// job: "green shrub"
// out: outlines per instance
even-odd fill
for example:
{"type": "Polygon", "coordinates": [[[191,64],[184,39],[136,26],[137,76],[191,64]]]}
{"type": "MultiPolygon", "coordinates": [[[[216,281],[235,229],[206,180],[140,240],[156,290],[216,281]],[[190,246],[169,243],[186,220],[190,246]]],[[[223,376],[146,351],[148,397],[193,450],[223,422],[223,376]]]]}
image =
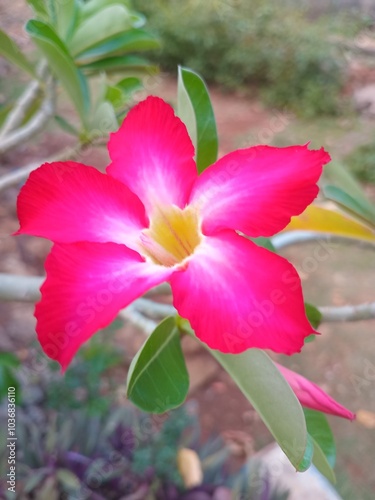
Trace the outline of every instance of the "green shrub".
{"type": "Polygon", "coordinates": [[[369,144],[363,145],[359,147],[350,154],[344,159],[344,162],[355,176],[361,181],[365,182],[369,182],[375,184],[375,142],[369,144]]]}
{"type": "Polygon", "coordinates": [[[198,71],[210,82],[216,82],[227,88],[256,85],[261,89],[261,93],[269,104],[281,107],[287,106],[302,115],[335,114],[339,108],[338,96],[342,83],[342,71],[344,60],[337,49],[326,38],[327,29],[308,21],[301,10],[264,0],[254,0],[250,3],[244,0],[220,1],[216,0],[180,2],[173,0],[158,0],[151,2],[135,0],[136,8],[144,12],[149,20],[149,27],[159,35],[163,45],[158,57],[163,68],[175,72],[179,63],[198,71]]]}

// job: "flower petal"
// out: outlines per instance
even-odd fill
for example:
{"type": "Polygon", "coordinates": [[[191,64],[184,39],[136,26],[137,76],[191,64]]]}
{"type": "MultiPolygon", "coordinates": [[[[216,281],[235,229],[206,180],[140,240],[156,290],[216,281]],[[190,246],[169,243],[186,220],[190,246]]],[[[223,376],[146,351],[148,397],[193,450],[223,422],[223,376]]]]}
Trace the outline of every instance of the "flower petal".
{"type": "Polygon", "coordinates": [[[300,281],[297,273],[291,264],[283,258],[260,247],[231,231],[223,231],[207,238],[198,246],[185,271],[175,272],[170,280],[174,296],[174,304],[180,315],[189,320],[197,336],[211,348],[226,353],[239,353],[251,347],[271,349],[276,352],[291,354],[301,350],[306,336],[314,332],[306,317],[300,281]]]}
{"type": "Polygon", "coordinates": [[[172,271],[144,261],[140,255],[124,246],[113,243],[75,243],[73,244],[55,244],[46,261],[47,278],[41,288],[42,300],[36,305],[37,331],[39,340],[46,354],[53,359],[57,360],[65,370],[78,348],[98,330],[108,325],[116,316],[119,311],[150,288],[168,279],[172,271]]]}
{"type": "Polygon", "coordinates": [[[270,236],[283,229],[289,222],[292,216],[300,214],[313,200],[317,196],[318,188],[316,184],[322,172],[322,166],[331,159],[323,149],[311,151],[305,146],[295,146],[284,148],[257,146],[228,154],[202,173],[193,187],[189,202],[200,206],[203,219],[203,229],[206,234],[211,234],[215,231],[223,229],[232,229],[239,230],[250,236],[270,236]]]}
{"type": "Polygon", "coordinates": [[[111,134],[108,148],[112,162],[107,169],[107,173],[126,184],[141,199],[150,215],[156,205],[169,205],[174,204],[181,208],[185,206],[193,183],[197,177],[196,165],[193,159],[194,149],[186,128],[179,118],[175,116],[172,107],[159,98],[153,97],[148,97],[129,112],[118,132],[111,134]]]}
{"type": "Polygon", "coordinates": [[[355,415],[337,402],[326,393],[317,385],[295,372],[277,363],[275,363],[281,373],[288,382],[294,392],[302,405],[308,408],[351,420],[355,419],[355,415]]]}
{"type": "Polygon", "coordinates": [[[123,184],[91,167],[73,162],[56,162],[45,164],[31,173],[28,180],[21,190],[17,203],[18,214],[20,222],[20,228],[17,234],[29,234],[47,238],[55,242],[68,243],[83,241],[124,243],[134,249],[134,241],[138,238],[140,231],[148,225],[144,207],[138,198],[123,184]]]}

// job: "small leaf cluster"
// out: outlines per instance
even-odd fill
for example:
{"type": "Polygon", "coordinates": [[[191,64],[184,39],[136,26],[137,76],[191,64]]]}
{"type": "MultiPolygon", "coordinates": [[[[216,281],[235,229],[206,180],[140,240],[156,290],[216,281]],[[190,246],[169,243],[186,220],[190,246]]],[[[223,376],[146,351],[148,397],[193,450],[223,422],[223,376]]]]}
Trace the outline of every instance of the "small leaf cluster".
{"type": "Polygon", "coordinates": [[[375,145],[372,141],[371,143],[362,145],[355,149],[354,151],[344,158],[344,162],[350,170],[360,181],[375,184],[375,145]]]}
{"type": "Polygon", "coordinates": [[[79,125],[70,122],[63,116],[56,114],[56,122],[66,132],[79,137],[82,142],[89,142],[92,137],[102,136],[118,127],[118,119],[121,118],[133,92],[142,87],[141,75],[155,75],[157,68],[137,53],[159,47],[159,41],[144,29],[145,21],[144,16],[134,11],[127,0],[92,0],[88,2],[81,0],[28,0],[35,17],[27,22],[25,29],[38,50],[39,58],[47,64],[47,70],[42,75],[38,69],[38,64],[31,61],[5,32],[0,31],[0,54],[4,55],[9,61],[41,82],[41,88],[51,73],[69,97],[79,118],[79,125]],[[90,82],[93,77],[99,77],[99,86],[94,93],[90,82]],[[114,82],[113,75],[122,74],[120,81],[114,82]]]}

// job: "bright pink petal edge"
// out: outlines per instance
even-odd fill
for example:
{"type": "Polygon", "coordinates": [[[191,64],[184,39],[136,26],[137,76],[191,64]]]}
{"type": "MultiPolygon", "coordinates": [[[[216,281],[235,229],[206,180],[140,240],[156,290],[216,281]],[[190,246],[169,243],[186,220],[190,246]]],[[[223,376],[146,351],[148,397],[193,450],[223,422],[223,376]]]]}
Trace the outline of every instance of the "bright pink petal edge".
{"type": "Polygon", "coordinates": [[[233,152],[225,156],[202,173],[194,184],[189,202],[200,207],[203,220],[203,230],[207,235],[223,229],[238,230],[250,236],[270,236],[282,230],[289,222],[292,216],[300,214],[314,199],[318,193],[317,182],[322,172],[323,165],[330,161],[329,155],[323,150],[309,150],[307,146],[294,146],[283,148],[264,146],[258,146],[233,152]]]}
{"type": "Polygon", "coordinates": [[[211,348],[226,353],[239,353],[251,347],[270,349],[276,352],[291,354],[300,351],[304,343],[304,338],[314,332],[306,317],[300,281],[297,273],[291,264],[283,258],[264,249],[231,231],[224,231],[206,238],[197,249],[184,270],[173,273],[170,281],[173,293],[175,307],[181,316],[188,319],[197,336],[211,348]]]}
{"type": "Polygon", "coordinates": [[[124,243],[133,248],[141,230],[149,225],[144,207],[138,198],[125,186],[120,182],[91,167],[70,161],[49,163],[43,165],[31,173],[26,183],[21,189],[17,202],[18,215],[20,222],[20,228],[17,234],[29,234],[46,238],[55,242],[68,243],[83,241],[124,243]]]}
{"type": "Polygon", "coordinates": [[[79,347],[100,329],[106,326],[115,318],[119,311],[152,287],[168,279],[172,271],[168,269],[145,262],[140,255],[124,246],[112,243],[77,243],[75,244],[56,244],[47,258],[45,266],[47,277],[41,288],[42,298],[35,308],[38,338],[47,356],[58,361],[65,370],[79,347]]]}
{"type": "Polygon", "coordinates": [[[112,162],[107,169],[107,173],[126,184],[141,200],[144,204],[149,215],[160,205],[175,205],[182,208],[186,205],[193,183],[197,177],[197,172],[194,160],[194,148],[185,126],[181,120],[175,115],[172,107],[159,98],[151,96],[130,110],[119,130],[111,135],[108,147],[112,162]]]}

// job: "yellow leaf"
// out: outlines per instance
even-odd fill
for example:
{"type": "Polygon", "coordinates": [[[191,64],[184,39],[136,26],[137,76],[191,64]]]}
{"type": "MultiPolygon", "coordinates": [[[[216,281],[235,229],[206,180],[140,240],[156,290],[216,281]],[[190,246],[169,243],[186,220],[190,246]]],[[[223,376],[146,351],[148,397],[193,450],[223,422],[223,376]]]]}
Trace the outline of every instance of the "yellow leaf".
{"type": "Polygon", "coordinates": [[[195,451],[187,448],[183,448],[178,451],[177,460],[177,465],[185,486],[187,488],[192,488],[201,484],[203,480],[203,474],[201,464],[199,457],[195,451]]]}
{"type": "Polygon", "coordinates": [[[336,211],[314,205],[310,205],[300,216],[292,217],[291,221],[284,231],[301,230],[321,232],[363,240],[375,242],[375,233],[366,226],[348,216],[336,211]]]}
{"type": "Polygon", "coordinates": [[[360,423],[367,428],[371,429],[375,429],[375,413],[365,410],[361,409],[357,411],[356,416],[356,421],[360,423]]]}

